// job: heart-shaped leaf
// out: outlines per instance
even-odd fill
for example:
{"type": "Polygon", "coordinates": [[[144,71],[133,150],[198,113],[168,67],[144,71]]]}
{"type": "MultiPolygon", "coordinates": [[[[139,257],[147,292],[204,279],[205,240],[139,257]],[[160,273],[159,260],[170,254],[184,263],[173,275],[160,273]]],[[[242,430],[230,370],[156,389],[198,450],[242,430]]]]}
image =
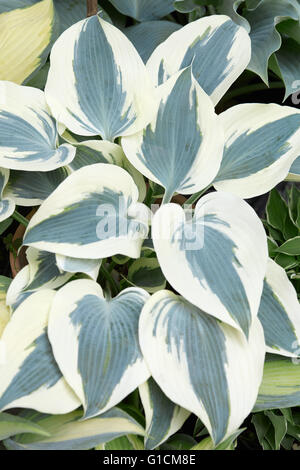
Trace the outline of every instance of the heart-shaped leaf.
{"type": "Polygon", "coordinates": [[[149,296],[146,291],[136,288],[125,289],[116,298],[109,300],[104,300],[101,287],[93,281],[87,280],[76,280],[61,288],[55,298],[51,311],[48,332],[55,358],[67,381],[82,401],[85,412],[84,417],[89,418],[102,413],[119,402],[135,389],[150,376],[141,353],[138,340],[138,325],[140,314],[145,302],[149,296]]]}
{"type": "Polygon", "coordinates": [[[102,139],[112,141],[118,136],[132,134],[142,129],[153,117],[154,88],[152,86],[144,64],[132,44],[120,30],[97,16],[93,16],[75,24],[63,33],[53,46],[51,53],[51,63],[45,90],[47,101],[56,119],[76,134],[84,136],[101,135],[102,139]]]}
{"type": "Polygon", "coordinates": [[[248,341],[241,332],[208,315],[182,298],[169,291],[161,291],[154,294],[146,304],[140,317],[140,342],[143,354],[154,379],[170,400],[197,415],[206,426],[216,445],[235,431],[250,412],[255,402],[262,377],[265,352],[264,334],[260,323],[256,318],[249,332],[248,341]]]}
{"type": "Polygon", "coordinates": [[[76,258],[99,259],[116,254],[122,254],[137,258],[139,257],[141,244],[148,232],[148,220],[149,212],[147,207],[137,202],[139,197],[138,190],[131,176],[124,170],[115,165],[99,163],[81,168],[73,173],[61,183],[55,191],[45,200],[31,220],[26,231],[23,242],[24,244],[43,250],[76,258]]]}
{"type": "Polygon", "coordinates": [[[252,208],[245,202],[239,198],[230,194],[217,192],[206,195],[197,203],[193,220],[186,220],[184,210],[176,204],[168,204],[160,208],[154,216],[152,226],[152,236],[158,259],[165,277],[172,287],[189,301],[206,312],[233,326],[242,330],[248,334],[253,317],[257,316],[262,291],[268,256],[266,235],[262,223],[252,208]]]}

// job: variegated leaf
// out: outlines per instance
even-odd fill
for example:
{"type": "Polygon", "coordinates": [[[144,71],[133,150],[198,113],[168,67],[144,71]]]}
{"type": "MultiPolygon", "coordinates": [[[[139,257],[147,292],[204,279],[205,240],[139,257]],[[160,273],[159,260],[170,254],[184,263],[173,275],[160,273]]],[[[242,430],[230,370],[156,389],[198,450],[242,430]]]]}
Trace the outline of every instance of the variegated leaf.
{"type": "Polygon", "coordinates": [[[268,256],[266,235],[262,223],[252,208],[245,202],[239,198],[228,193],[214,192],[205,196],[197,203],[193,220],[187,220],[184,211],[179,205],[173,204],[164,205],[155,213],[152,224],[152,237],[160,266],[167,280],[173,288],[189,301],[201,309],[234,327],[243,330],[247,336],[253,317],[257,316],[262,291],[268,256]]]}
{"type": "Polygon", "coordinates": [[[147,68],[155,84],[160,85],[179,70],[192,65],[193,75],[203,89],[212,99],[215,105],[248,65],[251,53],[251,45],[249,36],[245,29],[235,24],[227,15],[212,15],[190,23],[174,33],[154,50],[147,63],[147,68]]]}
{"type": "Polygon", "coordinates": [[[251,198],[266,193],[286,177],[292,163],[299,154],[300,142],[300,112],[294,108],[275,104],[250,104],[246,103],[232,107],[219,116],[225,132],[225,148],[220,170],[214,183],[216,190],[228,191],[244,198],[251,198]]]}
{"type": "Polygon", "coordinates": [[[47,172],[29,171],[11,170],[9,180],[4,191],[4,197],[12,199],[16,205],[23,206],[36,206],[41,204],[57,187],[66,177],[68,174],[66,168],[59,168],[53,171],[47,172]]]}
{"type": "Polygon", "coordinates": [[[12,215],[15,209],[15,203],[9,196],[5,196],[4,193],[5,188],[7,185],[9,178],[10,174],[9,170],[4,168],[0,168],[0,222],[4,221],[12,215]]]}
{"type": "Polygon", "coordinates": [[[11,283],[7,292],[6,302],[13,311],[28,297],[34,292],[41,289],[56,289],[64,284],[72,277],[72,273],[61,270],[57,263],[55,254],[29,247],[26,252],[28,263],[28,265],[21,269],[11,283]]]}
{"type": "Polygon", "coordinates": [[[149,293],[153,293],[166,287],[166,281],[160,268],[159,261],[155,258],[147,258],[143,257],[139,259],[132,262],[128,270],[128,274],[127,278],[130,283],[135,286],[140,287],[144,289],[149,293]]]}
{"type": "Polygon", "coordinates": [[[6,439],[17,434],[24,433],[37,434],[43,436],[48,436],[50,435],[47,431],[37,424],[30,421],[19,416],[7,413],[0,413],[0,440],[6,439]]]}
{"type": "Polygon", "coordinates": [[[128,160],[125,155],[121,146],[108,141],[101,140],[93,140],[77,142],[73,139],[72,142],[76,147],[76,155],[73,161],[67,166],[73,171],[74,171],[85,166],[97,163],[107,163],[114,164],[123,168],[131,175],[139,190],[139,200],[141,203],[144,199],[146,194],[146,185],[143,177],[128,160]]]}
{"type": "Polygon", "coordinates": [[[116,298],[109,300],[104,299],[101,288],[96,282],[88,280],[77,280],[71,282],[59,290],[54,300],[50,314],[48,333],[55,358],[66,380],[80,398],[84,407],[84,418],[89,418],[102,413],[118,403],[148,378],[149,374],[141,353],[138,340],[138,324],[141,310],[149,296],[146,291],[136,288],[125,289],[116,298]]]}
{"type": "Polygon", "coordinates": [[[112,141],[118,136],[132,134],[142,129],[153,118],[153,103],[155,95],[144,64],[133,46],[123,33],[115,27],[97,16],[93,16],[75,24],[63,33],[53,46],[51,53],[51,64],[45,89],[47,101],[56,119],[67,127],[73,132],[84,136],[101,135],[102,139],[112,141]]]}
{"type": "Polygon", "coordinates": [[[236,431],[254,406],[263,372],[265,349],[263,330],[259,321],[255,318],[250,329],[248,340],[236,329],[215,319],[180,297],[169,291],[161,291],[154,294],[146,304],[141,314],[139,331],[141,348],[152,376],[170,400],[197,415],[206,426],[216,445],[236,431]]]}
{"type": "Polygon", "coordinates": [[[258,316],[264,329],[265,339],[267,347],[267,351],[276,354],[294,357],[300,356],[300,306],[295,288],[289,280],[285,270],[271,259],[269,259],[258,316]]]}
{"type": "Polygon", "coordinates": [[[10,318],[10,313],[9,309],[6,304],[6,294],[8,289],[11,282],[11,279],[8,278],[4,276],[0,276],[0,340],[2,335],[2,334],[10,318]]]}
{"type": "Polygon", "coordinates": [[[149,450],[154,449],[164,442],[172,435],[180,429],[190,414],[190,412],[178,406],[167,397],[152,378],[151,378],[139,387],[139,391],[142,403],[145,411],[146,423],[145,450],[149,450]]]}
{"type": "Polygon", "coordinates": [[[73,173],[46,199],[32,218],[25,233],[23,244],[31,246],[57,254],[78,258],[99,259],[116,254],[123,254],[135,258],[139,257],[142,241],[147,236],[149,211],[147,207],[138,202],[138,190],[132,178],[125,170],[114,165],[99,163],[81,168],[73,173]]]}
{"type": "Polygon", "coordinates": [[[262,383],[261,383],[254,411],[258,411],[266,409],[286,408],[291,407],[300,406],[300,359],[293,359],[269,354],[266,358],[262,383]]]}
{"type": "Polygon", "coordinates": [[[102,261],[103,260],[91,259],[86,259],[74,258],[62,255],[56,255],[56,263],[58,267],[61,272],[74,273],[83,273],[95,280],[97,280],[102,261]]]}
{"type": "Polygon", "coordinates": [[[210,184],[218,172],[222,156],[224,141],[222,129],[210,98],[205,94],[192,75],[191,66],[177,73],[158,89],[160,99],[155,118],[142,132],[122,139],[122,146],[129,161],[143,174],[151,180],[163,186],[166,190],[165,201],[169,201],[174,193],[190,194],[198,191],[210,184]]]}
{"type": "Polygon", "coordinates": [[[45,63],[50,50],[51,45],[58,31],[53,2],[52,0],[43,0],[39,1],[25,0],[10,0],[0,4],[0,43],[2,46],[1,50],[0,71],[0,80],[8,80],[20,84],[30,79],[35,72],[45,63]]]}
{"type": "Polygon", "coordinates": [[[290,181],[300,182],[300,157],[298,156],[294,161],[289,171],[288,175],[286,179],[290,181]]]}
{"type": "Polygon", "coordinates": [[[144,430],[132,417],[120,409],[113,408],[102,415],[85,421],[81,421],[82,411],[75,411],[66,415],[58,416],[41,415],[36,413],[32,416],[30,412],[25,415],[48,431],[52,436],[45,438],[31,434],[24,434],[17,436],[13,439],[8,439],[4,441],[5,447],[11,450],[88,450],[123,435],[132,434],[144,435],[144,430]]]}
{"type": "Polygon", "coordinates": [[[58,147],[58,135],[55,122],[49,111],[45,101],[44,93],[40,90],[34,88],[17,85],[11,82],[0,81],[0,165],[5,168],[28,171],[48,171],[53,170],[69,163],[75,156],[75,148],[69,144],[63,144],[58,147]]]}
{"type": "Polygon", "coordinates": [[[78,407],[80,402],[63,378],[61,373],[54,359],[47,335],[48,314],[56,292],[46,289],[35,293],[25,300],[14,313],[6,327],[1,338],[1,343],[3,355],[0,367],[1,380],[0,385],[0,410],[19,407],[24,408],[31,408],[41,412],[52,413],[66,413],[78,407]]]}

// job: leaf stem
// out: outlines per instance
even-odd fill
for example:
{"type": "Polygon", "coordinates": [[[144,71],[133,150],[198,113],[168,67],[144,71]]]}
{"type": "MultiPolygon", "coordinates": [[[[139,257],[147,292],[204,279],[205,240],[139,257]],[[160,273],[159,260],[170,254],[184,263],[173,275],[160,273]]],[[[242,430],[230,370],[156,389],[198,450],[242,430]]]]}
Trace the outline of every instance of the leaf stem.
{"type": "Polygon", "coordinates": [[[100,272],[107,281],[108,281],[112,291],[113,295],[117,295],[119,293],[119,289],[117,284],[115,280],[111,274],[102,264],[100,270],[100,272]]]}
{"type": "Polygon", "coordinates": [[[201,196],[207,192],[207,191],[211,186],[212,185],[208,185],[207,187],[200,191],[196,193],[191,196],[186,200],[185,205],[190,205],[195,203],[201,196]]]}
{"type": "Polygon", "coordinates": [[[26,227],[28,226],[29,222],[25,217],[16,211],[12,214],[12,216],[11,217],[26,227]]]}
{"type": "Polygon", "coordinates": [[[97,15],[98,11],[98,0],[87,0],[87,17],[88,17],[92,16],[97,15]]]}

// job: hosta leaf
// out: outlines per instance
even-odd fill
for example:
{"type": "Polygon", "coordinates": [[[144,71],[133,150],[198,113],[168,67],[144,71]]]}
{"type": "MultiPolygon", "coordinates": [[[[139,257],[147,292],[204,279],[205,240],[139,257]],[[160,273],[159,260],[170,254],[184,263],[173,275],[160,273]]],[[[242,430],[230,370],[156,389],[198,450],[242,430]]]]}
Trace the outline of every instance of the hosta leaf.
{"type": "Polygon", "coordinates": [[[74,171],[85,166],[96,163],[109,163],[114,164],[123,168],[132,176],[139,190],[139,200],[140,202],[144,200],[146,193],[146,185],[143,177],[128,160],[125,155],[121,146],[108,141],[96,140],[83,141],[79,143],[73,140],[72,144],[76,146],[76,155],[73,161],[68,165],[71,170],[74,171]]]}
{"type": "Polygon", "coordinates": [[[148,208],[138,202],[138,190],[132,178],[125,170],[114,165],[99,163],[81,168],[70,175],[43,203],[30,221],[23,240],[24,244],[54,253],[77,258],[98,259],[119,253],[135,258],[139,257],[141,244],[148,231],[148,208]]]}
{"type": "Polygon", "coordinates": [[[292,407],[300,405],[300,363],[299,359],[284,358],[279,356],[267,355],[266,361],[264,367],[264,371],[263,380],[260,386],[258,397],[253,411],[258,411],[266,409],[271,409],[292,407]]]}
{"type": "Polygon", "coordinates": [[[190,414],[190,412],[178,406],[166,397],[154,380],[151,378],[139,387],[140,396],[144,408],[146,419],[145,449],[148,450],[154,449],[164,442],[172,435],[180,429],[190,414]]]}
{"type": "Polygon", "coordinates": [[[119,436],[130,434],[135,434],[144,435],[144,430],[133,418],[123,411],[117,408],[113,408],[102,415],[85,421],[81,421],[82,412],[78,411],[65,415],[59,416],[40,415],[36,414],[33,419],[52,435],[46,439],[32,434],[20,435],[13,439],[7,439],[4,443],[7,449],[16,450],[87,450],[103,443],[114,439],[119,436]]]}
{"type": "Polygon", "coordinates": [[[4,168],[0,168],[0,222],[2,222],[10,217],[13,213],[15,209],[15,203],[11,198],[6,196],[3,194],[8,181],[9,180],[10,172],[9,170],[4,168]]]}
{"type": "Polygon", "coordinates": [[[286,179],[290,181],[300,182],[300,157],[297,157],[295,161],[293,163],[289,171],[288,177],[286,179]]]}
{"type": "Polygon", "coordinates": [[[11,0],[10,1],[7,9],[4,5],[0,4],[0,43],[2,44],[0,66],[0,80],[8,80],[20,84],[31,78],[32,74],[42,66],[46,60],[50,50],[51,44],[55,37],[57,32],[53,2],[52,0],[42,0],[38,2],[11,0]]]}
{"type": "Polygon", "coordinates": [[[239,7],[243,2],[243,0],[220,0],[217,5],[217,12],[221,14],[227,15],[232,18],[233,21],[239,25],[244,27],[247,31],[248,32],[250,32],[250,26],[247,20],[237,12],[237,11],[239,7]]]}
{"type": "Polygon", "coordinates": [[[19,407],[31,408],[41,412],[52,413],[66,413],[78,407],[80,402],[63,378],[53,356],[47,333],[48,314],[55,292],[46,289],[35,293],[25,300],[15,312],[5,329],[1,338],[2,348],[4,352],[3,359],[0,365],[1,382],[0,387],[0,410],[19,407]]]}
{"type": "Polygon", "coordinates": [[[41,251],[31,247],[26,250],[26,254],[29,266],[29,282],[25,289],[30,290],[34,290],[42,288],[55,289],[61,286],[70,279],[71,276],[69,272],[64,272],[56,265],[56,258],[54,254],[49,252],[41,251]]]}
{"type": "Polygon", "coordinates": [[[125,289],[115,298],[111,300],[104,300],[101,287],[93,281],[87,280],[77,280],[68,284],[57,292],[51,311],[48,332],[55,358],[67,381],[82,401],[84,408],[84,418],[89,418],[102,413],[118,403],[148,378],[149,373],[141,353],[138,341],[138,324],[140,313],[145,302],[149,296],[144,290],[136,288],[125,289]]]}
{"type": "Polygon", "coordinates": [[[283,268],[273,261],[269,259],[260,306],[258,317],[263,325],[267,350],[269,352],[280,354],[286,356],[300,356],[300,307],[296,291],[287,276],[283,268]]]}
{"type": "Polygon", "coordinates": [[[65,168],[59,168],[53,171],[47,172],[11,170],[9,180],[5,188],[4,195],[5,197],[10,198],[18,205],[23,206],[33,206],[40,205],[57,187],[66,177],[68,174],[65,168]]]}
{"type": "Polygon", "coordinates": [[[167,15],[174,10],[173,0],[110,0],[114,7],[120,11],[124,15],[132,17],[139,21],[155,20],[163,17],[167,15]]]}
{"type": "Polygon", "coordinates": [[[154,216],[152,226],[152,235],[156,252],[164,275],[173,288],[189,301],[201,309],[236,328],[240,328],[247,336],[253,317],[257,316],[268,257],[266,236],[262,224],[253,210],[247,203],[233,195],[218,192],[206,195],[197,203],[193,220],[187,221],[183,209],[175,204],[168,204],[160,208],[154,216]]]}
{"type": "Polygon", "coordinates": [[[86,2],[79,0],[53,0],[54,2],[55,10],[59,18],[60,33],[62,32],[74,24],[86,17],[87,9],[86,2]]]}
{"type": "Polygon", "coordinates": [[[157,290],[164,289],[166,285],[166,281],[160,268],[159,261],[155,258],[141,258],[134,261],[130,266],[128,272],[128,280],[133,284],[138,287],[144,288],[147,292],[152,293],[156,292],[157,290]]]}
{"type": "Polygon", "coordinates": [[[130,162],[143,174],[151,180],[163,186],[166,190],[165,200],[169,201],[174,193],[190,194],[206,187],[213,179],[218,171],[222,156],[223,148],[223,137],[222,130],[210,99],[204,92],[193,77],[190,66],[184,70],[176,74],[158,89],[160,101],[155,118],[142,132],[122,139],[122,145],[125,153],[130,162]]]}
{"type": "Polygon", "coordinates": [[[49,113],[45,100],[44,93],[40,90],[29,87],[17,85],[11,82],[1,81],[0,87],[0,166],[16,170],[33,171],[50,171],[67,164],[74,158],[76,149],[69,144],[65,144],[57,146],[58,135],[55,122],[49,113]]]}
{"type": "Polygon", "coordinates": [[[124,33],[133,44],[137,50],[141,57],[145,64],[157,46],[167,39],[172,33],[180,29],[182,25],[169,21],[148,21],[130,27],[125,29],[124,33]]]}
{"type": "Polygon", "coordinates": [[[281,106],[274,104],[250,104],[246,103],[235,106],[221,114],[220,118],[225,130],[225,148],[220,170],[214,185],[218,189],[232,192],[243,198],[249,198],[264,194],[285,178],[292,163],[299,154],[300,138],[300,112],[294,108],[281,106]]]}
{"type": "MultiPolygon", "coordinates": [[[[298,79],[300,75],[300,67],[298,59],[300,55],[300,44],[290,38],[288,38],[283,40],[283,42],[279,50],[274,54],[274,58],[279,69],[281,77],[285,85],[285,90],[286,88],[284,99],[285,100],[293,93],[299,92],[300,88],[300,83],[298,79]]],[[[277,72],[274,70],[275,74],[277,72]]],[[[300,30],[300,23],[299,28],[300,30]]]]}
{"type": "Polygon", "coordinates": [[[102,139],[112,141],[118,136],[132,134],[142,129],[151,119],[153,115],[154,90],[151,84],[144,64],[133,46],[123,33],[115,27],[97,16],[93,16],[77,23],[63,33],[53,46],[51,53],[51,64],[45,89],[47,101],[55,117],[73,132],[83,136],[101,135],[102,139]]]}
{"type": "Polygon", "coordinates": [[[208,315],[182,298],[169,291],[161,291],[154,294],[144,307],[140,321],[140,342],[142,351],[154,379],[170,400],[197,415],[206,426],[216,445],[234,432],[250,412],[255,402],[262,377],[265,349],[263,331],[259,321],[255,319],[249,333],[248,341],[241,332],[208,315]]]}
{"type": "Polygon", "coordinates": [[[93,279],[97,280],[102,261],[103,260],[91,259],[82,259],[69,257],[62,255],[56,255],[56,262],[57,266],[61,271],[71,273],[84,273],[93,279]]]}
{"type": "Polygon", "coordinates": [[[0,413],[0,439],[2,440],[20,433],[27,433],[36,434],[44,436],[49,436],[49,433],[39,425],[35,423],[25,419],[19,416],[8,414],[10,413],[0,413]]]}
{"type": "Polygon", "coordinates": [[[45,289],[55,289],[63,285],[72,277],[72,273],[62,271],[60,267],[58,266],[55,254],[29,247],[26,253],[27,259],[29,264],[20,270],[9,286],[7,293],[6,301],[13,311],[28,297],[36,290],[45,289]]]}
{"type": "Polygon", "coordinates": [[[267,85],[268,83],[268,61],[272,54],[280,48],[281,44],[281,37],[276,28],[277,24],[284,19],[289,18],[297,20],[299,16],[297,0],[263,0],[254,10],[244,11],[243,15],[250,25],[251,29],[250,33],[252,54],[250,63],[247,68],[252,71],[258,74],[267,85]]]}
{"type": "Polygon", "coordinates": [[[194,76],[203,89],[212,99],[215,104],[219,101],[231,85],[247,66],[250,59],[251,50],[249,37],[245,29],[235,24],[229,17],[222,15],[212,15],[190,23],[174,33],[165,41],[157,47],[147,62],[147,68],[155,84],[160,85],[178,71],[191,65],[194,76]],[[214,66],[210,67],[213,61],[214,66]]]}
{"type": "Polygon", "coordinates": [[[29,265],[27,265],[20,270],[12,281],[6,295],[6,303],[13,313],[23,301],[34,292],[26,289],[27,284],[28,285],[30,277],[30,269],[29,265]]]}
{"type": "Polygon", "coordinates": [[[209,437],[205,438],[198,444],[194,446],[191,450],[234,450],[236,440],[241,433],[245,430],[245,428],[235,431],[234,433],[221,443],[219,445],[215,446],[213,440],[209,437]]]}
{"type": "Polygon", "coordinates": [[[9,309],[6,305],[6,294],[10,284],[11,280],[11,279],[7,278],[4,276],[0,276],[0,340],[2,335],[2,334],[10,318],[10,313],[9,309]]]}

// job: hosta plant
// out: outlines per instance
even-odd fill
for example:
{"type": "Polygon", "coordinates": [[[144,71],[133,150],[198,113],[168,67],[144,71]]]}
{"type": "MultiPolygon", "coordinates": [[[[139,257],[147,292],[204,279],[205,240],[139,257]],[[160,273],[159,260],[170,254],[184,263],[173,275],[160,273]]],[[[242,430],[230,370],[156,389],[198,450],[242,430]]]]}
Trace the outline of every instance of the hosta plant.
{"type": "MultiPolygon", "coordinates": [[[[268,256],[268,240],[263,224],[246,199],[264,194],[286,178],[300,151],[300,112],[295,108],[274,104],[244,103],[217,114],[214,108],[251,60],[251,43],[247,30],[224,15],[210,15],[183,26],[158,45],[145,64],[129,39],[102,15],[94,15],[72,25],[61,34],[52,47],[45,91],[4,80],[0,82],[0,144],[1,222],[13,215],[27,225],[23,240],[28,262],[13,280],[0,277],[0,436],[6,449],[72,449],[109,448],[110,441],[129,448],[160,448],[194,414],[210,434],[194,448],[232,448],[249,413],[299,406],[300,309],[295,289],[284,269],[268,256]],[[29,223],[15,210],[15,206],[37,208],[29,223]],[[143,403],[144,415],[126,400],[128,396],[143,403]],[[8,412],[14,408],[24,409],[16,415],[8,412]],[[162,199],[154,193],[161,186],[162,199]]],[[[132,2],[124,2],[125,15],[132,2]]]]}

